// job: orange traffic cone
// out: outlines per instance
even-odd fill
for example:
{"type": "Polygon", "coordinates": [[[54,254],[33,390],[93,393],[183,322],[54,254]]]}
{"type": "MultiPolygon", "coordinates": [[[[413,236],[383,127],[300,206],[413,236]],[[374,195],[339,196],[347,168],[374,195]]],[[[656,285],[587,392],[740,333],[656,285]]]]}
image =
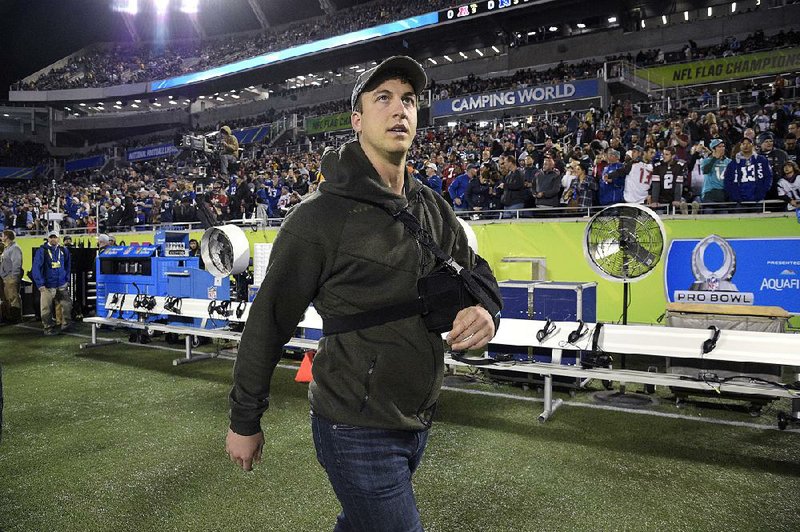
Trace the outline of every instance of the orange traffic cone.
{"type": "Polygon", "coordinates": [[[312,374],[312,370],[313,358],[315,354],[315,351],[306,351],[298,371],[295,377],[295,381],[301,383],[310,383],[313,379],[312,374]]]}

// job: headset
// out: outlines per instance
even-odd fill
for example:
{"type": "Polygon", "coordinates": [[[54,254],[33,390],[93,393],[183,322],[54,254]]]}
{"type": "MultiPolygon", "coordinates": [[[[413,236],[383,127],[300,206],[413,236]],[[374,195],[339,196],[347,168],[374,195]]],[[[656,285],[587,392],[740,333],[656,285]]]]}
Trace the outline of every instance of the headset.
{"type": "Polygon", "coordinates": [[[546,322],[543,328],[536,333],[536,337],[540,344],[555,332],[556,326],[550,318],[547,318],[546,322]]]}
{"type": "Polygon", "coordinates": [[[579,320],[577,329],[569,333],[568,338],[568,343],[574,344],[578,341],[589,332],[583,320],[579,320]]]}
{"type": "Polygon", "coordinates": [[[247,302],[243,300],[239,302],[236,308],[235,313],[237,319],[241,319],[247,307],[247,302]]]}
{"type": "Polygon", "coordinates": [[[231,312],[229,309],[230,305],[230,301],[221,301],[211,300],[208,306],[208,311],[209,317],[213,317],[214,313],[226,318],[230,316],[231,312]]]}
{"type": "Polygon", "coordinates": [[[713,331],[711,338],[704,341],[702,345],[702,353],[707,354],[714,350],[721,333],[721,330],[716,326],[713,325],[707,328],[713,331]]]}
{"type": "Polygon", "coordinates": [[[181,314],[182,302],[182,298],[180,297],[166,296],[164,304],[164,309],[179,315],[181,314]]]}

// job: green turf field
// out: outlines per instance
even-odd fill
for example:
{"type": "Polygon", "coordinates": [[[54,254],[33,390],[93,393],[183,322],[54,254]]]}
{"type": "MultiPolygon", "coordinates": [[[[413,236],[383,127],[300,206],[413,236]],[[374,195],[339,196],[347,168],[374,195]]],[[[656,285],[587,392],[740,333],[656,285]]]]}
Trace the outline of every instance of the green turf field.
{"type": "MultiPolygon", "coordinates": [[[[175,367],[171,361],[183,353],[125,344],[81,351],[77,345],[88,340],[75,336],[43,337],[35,325],[0,328],[0,359],[5,389],[5,424],[0,451],[0,531],[79,531],[102,530],[159,531],[331,531],[339,506],[315,458],[309,431],[306,386],[294,382],[291,369],[276,370],[271,407],[267,414],[265,461],[252,473],[242,473],[230,463],[223,449],[232,362],[215,360],[175,367]]],[[[495,396],[444,391],[426,455],[414,482],[426,531],[675,530],[800,530],[800,432],[767,429],[774,424],[775,404],[757,419],[733,407],[675,409],[662,389],[656,411],[692,419],[677,419],[583,407],[594,404],[588,392],[558,395],[568,401],[545,425],[535,421],[542,403],[519,399],[539,397],[535,390],[482,382],[464,385],[458,378],[449,383],[495,396]]]]}

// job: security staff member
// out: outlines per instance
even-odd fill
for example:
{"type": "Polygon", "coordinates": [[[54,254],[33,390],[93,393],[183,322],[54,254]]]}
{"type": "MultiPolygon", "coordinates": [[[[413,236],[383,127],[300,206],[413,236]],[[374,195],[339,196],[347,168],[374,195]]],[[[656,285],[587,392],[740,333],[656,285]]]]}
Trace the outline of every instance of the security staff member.
{"type": "Polygon", "coordinates": [[[45,335],[50,336],[58,334],[53,316],[54,304],[58,301],[61,305],[63,313],[61,331],[65,332],[71,329],[71,321],[72,301],[69,289],[70,259],[70,253],[67,248],[59,244],[59,234],[54,231],[48,232],[47,241],[35,252],[32,270],[33,279],[40,291],[40,302],[41,316],[45,335]]]}

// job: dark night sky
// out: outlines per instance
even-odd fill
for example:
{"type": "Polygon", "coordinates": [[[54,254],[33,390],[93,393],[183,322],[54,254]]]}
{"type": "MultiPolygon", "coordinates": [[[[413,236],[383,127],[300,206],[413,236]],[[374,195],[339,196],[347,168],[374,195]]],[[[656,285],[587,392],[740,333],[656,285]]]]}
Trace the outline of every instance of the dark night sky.
{"type": "Polygon", "coordinates": [[[111,39],[115,30],[106,0],[0,0],[0,42],[5,53],[0,71],[0,99],[7,99],[8,86],[13,82],[26,76],[91,43],[111,39]]]}

